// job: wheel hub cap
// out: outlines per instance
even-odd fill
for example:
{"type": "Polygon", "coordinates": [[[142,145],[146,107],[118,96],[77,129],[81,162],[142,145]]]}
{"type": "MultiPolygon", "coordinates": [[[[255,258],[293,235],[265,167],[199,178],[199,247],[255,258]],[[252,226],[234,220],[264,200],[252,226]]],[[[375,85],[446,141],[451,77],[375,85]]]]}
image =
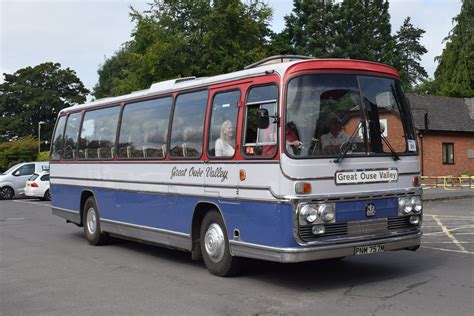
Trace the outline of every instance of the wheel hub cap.
{"type": "Polygon", "coordinates": [[[97,226],[97,220],[96,213],[94,208],[90,208],[88,211],[87,216],[87,227],[90,233],[93,234],[95,233],[97,226]]]}
{"type": "Polygon", "coordinates": [[[205,248],[206,252],[210,258],[213,262],[217,262],[221,261],[224,255],[225,247],[225,240],[223,232],[221,228],[218,224],[214,223],[209,226],[209,227],[205,234],[204,240],[205,244],[205,248]]]}

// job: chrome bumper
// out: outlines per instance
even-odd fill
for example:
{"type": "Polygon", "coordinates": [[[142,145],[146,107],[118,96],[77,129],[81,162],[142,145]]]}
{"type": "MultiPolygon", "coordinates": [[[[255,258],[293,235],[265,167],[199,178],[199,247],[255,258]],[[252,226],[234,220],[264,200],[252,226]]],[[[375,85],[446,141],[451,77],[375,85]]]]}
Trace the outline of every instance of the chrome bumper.
{"type": "Polygon", "coordinates": [[[315,246],[303,248],[282,248],[263,246],[237,241],[230,241],[230,245],[231,255],[237,256],[265,260],[286,263],[310,261],[350,256],[354,255],[354,247],[359,246],[365,246],[379,244],[384,244],[384,251],[392,251],[418,247],[421,242],[421,237],[422,233],[420,231],[415,234],[370,240],[333,245],[315,246]]]}

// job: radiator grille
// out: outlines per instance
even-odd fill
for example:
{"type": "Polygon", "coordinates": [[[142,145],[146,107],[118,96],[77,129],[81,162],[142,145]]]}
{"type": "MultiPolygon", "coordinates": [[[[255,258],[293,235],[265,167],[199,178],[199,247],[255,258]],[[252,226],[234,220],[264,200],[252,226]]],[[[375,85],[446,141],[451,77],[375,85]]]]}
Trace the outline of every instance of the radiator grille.
{"type": "Polygon", "coordinates": [[[409,216],[401,216],[397,217],[393,217],[374,220],[338,223],[324,224],[325,229],[325,233],[320,235],[313,235],[312,230],[312,225],[299,225],[299,235],[302,241],[309,242],[311,241],[322,240],[329,238],[346,237],[351,237],[375,234],[381,234],[386,233],[389,231],[398,231],[415,230],[420,226],[411,225],[409,221],[409,216]]]}

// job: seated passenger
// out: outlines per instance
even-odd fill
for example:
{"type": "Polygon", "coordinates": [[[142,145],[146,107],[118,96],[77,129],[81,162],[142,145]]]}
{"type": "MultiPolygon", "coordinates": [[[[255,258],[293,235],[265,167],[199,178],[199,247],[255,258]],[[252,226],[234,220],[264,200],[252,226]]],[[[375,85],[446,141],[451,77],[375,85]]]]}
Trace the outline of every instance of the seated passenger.
{"type": "Polygon", "coordinates": [[[220,136],[221,137],[216,140],[215,145],[215,157],[232,157],[235,152],[233,145],[234,141],[233,140],[234,132],[232,124],[230,120],[225,120],[221,127],[220,136]]]}
{"type": "Polygon", "coordinates": [[[274,156],[277,151],[276,140],[277,137],[275,127],[271,125],[266,129],[264,130],[263,135],[263,143],[273,143],[275,144],[268,145],[264,145],[262,149],[261,155],[264,156],[274,156]]]}
{"type": "Polygon", "coordinates": [[[290,154],[299,155],[300,153],[301,148],[303,147],[303,143],[300,141],[295,123],[291,121],[287,123],[286,130],[285,135],[286,133],[286,140],[287,150],[290,154]]]}
{"type": "Polygon", "coordinates": [[[340,120],[337,118],[332,118],[329,123],[329,132],[321,136],[321,146],[323,150],[338,150],[343,143],[349,141],[349,137],[345,135],[340,133],[342,126],[340,120]]]}

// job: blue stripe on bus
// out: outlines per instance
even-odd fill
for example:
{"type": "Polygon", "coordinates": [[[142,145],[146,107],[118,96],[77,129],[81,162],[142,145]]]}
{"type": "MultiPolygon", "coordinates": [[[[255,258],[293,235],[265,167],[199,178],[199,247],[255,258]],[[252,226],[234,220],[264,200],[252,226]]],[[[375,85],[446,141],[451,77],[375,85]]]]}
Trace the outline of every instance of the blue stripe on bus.
{"type": "Polygon", "coordinates": [[[351,221],[373,219],[378,218],[391,217],[398,216],[398,198],[388,198],[386,199],[382,199],[366,200],[356,201],[340,202],[336,203],[336,222],[346,222],[351,221]],[[376,215],[372,217],[366,217],[366,206],[370,203],[374,204],[376,209],[376,215]]]}
{"type": "MultiPolygon", "coordinates": [[[[227,227],[229,239],[232,239],[234,229],[240,229],[240,241],[275,247],[299,247],[294,238],[293,225],[293,205],[270,202],[238,201],[223,202],[215,198],[151,194],[147,193],[94,188],[93,191],[95,195],[101,218],[138,225],[168,230],[187,234],[191,233],[192,216],[197,202],[208,202],[219,206],[227,227]]],[[[53,206],[74,210],[79,212],[82,187],[51,184],[53,206]]]]}

